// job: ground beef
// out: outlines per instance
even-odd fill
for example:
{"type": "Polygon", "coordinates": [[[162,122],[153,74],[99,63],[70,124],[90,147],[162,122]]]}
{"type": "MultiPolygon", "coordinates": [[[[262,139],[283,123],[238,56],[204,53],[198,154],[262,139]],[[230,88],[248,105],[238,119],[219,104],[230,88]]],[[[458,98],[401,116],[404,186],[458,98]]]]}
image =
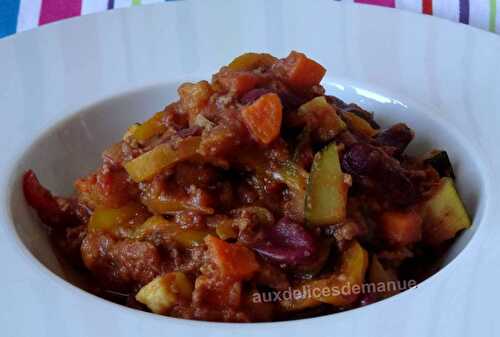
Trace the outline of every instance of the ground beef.
{"type": "Polygon", "coordinates": [[[82,258],[86,266],[103,284],[121,289],[133,289],[146,284],[156,276],[162,272],[162,268],[160,255],[156,247],[150,243],[137,241],[125,240],[115,240],[110,234],[89,232],[83,241],[81,247],[82,258]]]}

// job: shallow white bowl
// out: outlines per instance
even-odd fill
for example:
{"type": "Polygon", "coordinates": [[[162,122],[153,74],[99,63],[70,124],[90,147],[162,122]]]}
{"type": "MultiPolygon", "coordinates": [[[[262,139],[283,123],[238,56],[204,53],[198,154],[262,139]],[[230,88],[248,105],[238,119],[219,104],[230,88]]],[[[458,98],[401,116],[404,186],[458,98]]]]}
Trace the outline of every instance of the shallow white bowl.
{"type": "Polygon", "coordinates": [[[116,11],[62,22],[0,41],[0,98],[2,149],[0,168],[0,263],[3,269],[0,290],[0,299],[7,309],[0,311],[0,322],[4,336],[40,336],[190,335],[221,336],[237,335],[292,336],[296,335],[381,336],[492,336],[500,334],[496,313],[500,297],[496,287],[500,274],[497,263],[500,257],[498,219],[500,215],[499,181],[494,175],[500,168],[497,145],[500,140],[500,71],[498,65],[500,38],[471,28],[428,17],[367,6],[344,5],[328,1],[226,1],[180,2],[116,11]],[[447,149],[456,168],[458,187],[474,219],[474,227],[461,235],[442,263],[442,270],[415,288],[376,304],[338,314],[288,322],[240,325],[188,321],[154,315],[126,308],[95,297],[71,285],[72,275],[62,270],[38,221],[23,199],[19,178],[24,169],[33,168],[43,182],[58,194],[69,194],[75,178],[88,172],[97,165],[101,151],[119,137],[129,124],[146,118],[175,98],[177,85],[183,81],[204,79],[235,56],[246,51],[265,51],[283,57],[292,49],[301,50],[321,63],[329,70],[324,81],[327,91],[374,111],[383,124],[404,121],[417,131],[417,139],[410,150],[419,153],[435,146],[447,149]]]}

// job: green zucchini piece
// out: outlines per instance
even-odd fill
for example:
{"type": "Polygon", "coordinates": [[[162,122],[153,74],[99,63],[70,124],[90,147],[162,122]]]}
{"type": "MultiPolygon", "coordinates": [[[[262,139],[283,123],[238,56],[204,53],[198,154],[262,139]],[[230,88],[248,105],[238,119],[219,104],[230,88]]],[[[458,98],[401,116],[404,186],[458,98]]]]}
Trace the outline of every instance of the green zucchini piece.
{"type": "Polygon", "coordinates": [[[455,176],[453,168],[448,155],[446,151],[434,150],[428,155],[424,162],[430,165],[438,172],[441,177],[450,177],[455,180],[455,176]]]}
{"type": "Polygon", "coordinates": [[[288,160],[281,163],[278,169],[273,174],[273,178],[286,184],[288,188],[288,194],[289,200],[287,208],[289,216],[296,221],[303,223],[304,219],[304,212],[305,198],[308,175],[309,175],[304,169],[294,162],[288,160]]]}
{"type": "Polygon", "coordinates": [[[335,143],[331,143],[315,155],[310,175],[309,176],[306,192],[305,209],[305,217],[308,225],[317,226],[335,224],[345,220],[346,214],[347,194],[349,186],[344,181],[344,175],[341,169],[337,148],[335,143]]]}
{"type": "Polygon", "coordinates": [[[431,198],[426,201],[423,208],[423,219],[424,223],[423,230],[423,241],[432,245],[436,245],[452,238],[461,230],[471,227],[471,221],[462,201],[456,190],[452,179],[444,176],[441,180],[439,185],[431,198]]]}
{"type": "Polygon", "coordinates": [[[305,167],[304,162],[304,152],[309,152],[309,151],[313,152],[312,148],[311,137],[311,131],[309,126],[305,126],[300,133],[297,138],[297,144],[294,150],[293,156],[292,157],[292,161],[296,163],[302,167],[305,167]]]}
{"type": "Polygon", "coordinates": [[[308,174],[303,168],[291,161],[285,161],[280,164],[279,169],[273,174],[274,178],[285,183],[288,187],[294,190],[305,191],[308,174]]]}

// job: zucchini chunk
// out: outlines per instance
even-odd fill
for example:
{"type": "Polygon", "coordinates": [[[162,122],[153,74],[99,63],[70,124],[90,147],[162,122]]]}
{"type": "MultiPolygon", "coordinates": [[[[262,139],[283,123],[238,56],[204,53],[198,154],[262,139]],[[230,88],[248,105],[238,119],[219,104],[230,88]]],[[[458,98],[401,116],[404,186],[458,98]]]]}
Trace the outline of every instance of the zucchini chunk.
{"type": "Polygon", "coordinates": [[[348,186],[344,180],[344,174],[341,170],[338,152],[335,143],[331,143],[324,149],[315,155],[310,175],[308,179],[305,203],[305,217],[308,224],[314,226],[320,226],[338,223],[344,220],[346,216],[346,210],[348,186]]]}
{"type": "Polygon", "coordinates": [[[302,284],[295,286],[292,290],[295,294],[298,290],[299,293],[305,289],[309,290],[311,296],[306,296],[289,300],[283,300],[279,303],[282,309],[286,312],[299,311],[308,308],[315,307],[323,303],[329,304],[338,307],[343,307],[351,305],[359,298],[359,293],[355,293],[353,286],[361,289],[364,282],[369,262],[369,257],[367,252],[357,241],[353,241],[349,246],[342,254],[340,260],[340,269],[329,276],[324,278],[306,281],[302,284]],[[348,289],[348,293],[342,295],[342,289],[348,289]]]}
{"type": "Polygon", "coordinates": [[[191,300],[193,290],[193,286],[191,282],[183,272],[171,272],[157,277],[140,289],[136,296],[137,301],[146,305],[153,313],[166,314],[170,308],[180,301],[187,301],[191,300]]]}
{"type": "Polygon", "coordinates": [[[438,172],[441,177],[449,177],[455,180],[455,176],[453,168],[448,155],[446,151],[439,150],[435,150],[430,152],[424,162],[430,165],[438,172]]]}
{"type": "Polygon", "coordinates": [[[289,161],[284,161],[273,175],[276,179],[285,183],[289,188],[294,190],[301,191],[305,190],[306,186],[306,182],[308,177],[308,173],[303,169],[299,166],[293,162],[289,161]]]}
{"type": "Polygon", "coordinates": [[[460,230],[471,227],[471,221],[462,201],[459,196],[456,190],[452,179],[448,177],[443,177],[434,194],[430,199],[425,202],[423,209],[423,241],[432,245],[436,245],[454,237],[460,230]]]}
{"type": "Polygon", "coordinates": [[[390,269],[385,269],[383,265],[380,262],[376,255],[373,255],[371,261],[368,273],[368,278],[371,283],[377,284],[385,284],[384,291],[377,291],[376,294],[377,299],[381,299],[389,297],[399,293],[399,289],[390,289],[390,282],[397,282],[398,280],[397,276],[394,270],[390,269]]]}

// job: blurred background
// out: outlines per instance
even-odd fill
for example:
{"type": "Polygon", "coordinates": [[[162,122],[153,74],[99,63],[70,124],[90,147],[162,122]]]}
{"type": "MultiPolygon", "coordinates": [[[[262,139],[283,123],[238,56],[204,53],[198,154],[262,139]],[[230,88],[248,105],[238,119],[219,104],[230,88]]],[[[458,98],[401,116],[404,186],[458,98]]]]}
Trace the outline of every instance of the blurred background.
{"type": "MultiPolygon", "coordinates": [[[[0,38],[56,21],[72,17],[119,8],[143,5],[160,2],[177,1],[175,0],[0,0],[0,38]]],[[[500,32],[500,17],[498,13],[497,0],[330,0],[382,6],[412,11],[428,15],[433,15],[476,27],[493,32],[500,32]]],[[[196,1],[211,1],[209,0],[192,0],[196,1]]],[[[272,2],[281,0],[268,0],[272,2]]]]}

